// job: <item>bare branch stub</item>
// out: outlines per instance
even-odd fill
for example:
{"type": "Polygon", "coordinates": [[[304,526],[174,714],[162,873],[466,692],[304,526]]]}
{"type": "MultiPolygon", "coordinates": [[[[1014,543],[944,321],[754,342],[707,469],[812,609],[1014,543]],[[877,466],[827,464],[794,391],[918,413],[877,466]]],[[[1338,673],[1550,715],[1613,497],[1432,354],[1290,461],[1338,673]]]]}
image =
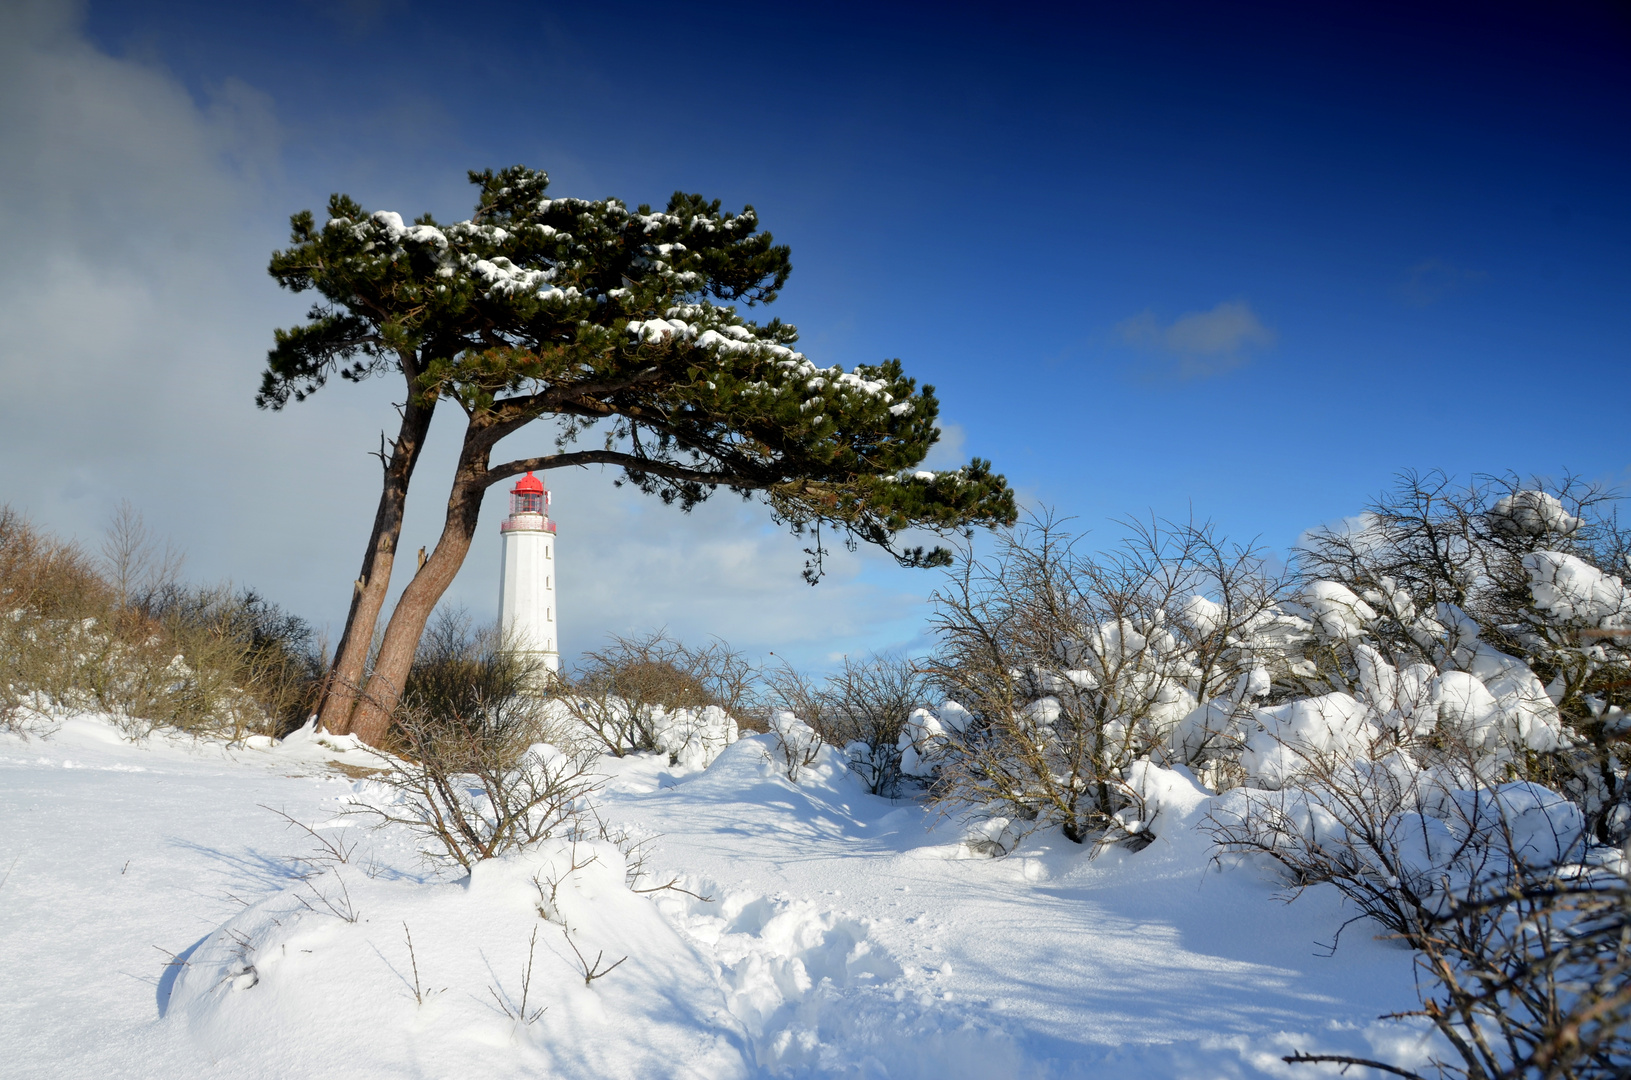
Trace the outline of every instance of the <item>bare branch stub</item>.
{"type": "Polygon", "coordinates": [[[1344,1065],[1342,1072],[1346,1073],[1348,1066],[1358,1065],[1412,1080],[1428,1080],[1417,1073],[1375,1060],[1341,1055],[1310,1055],[1298,1050],[1290,1055],[1283,1056],[1281,1060],[1289,1064],[1318,1063],[1329,1063],[1344,1065]]]}

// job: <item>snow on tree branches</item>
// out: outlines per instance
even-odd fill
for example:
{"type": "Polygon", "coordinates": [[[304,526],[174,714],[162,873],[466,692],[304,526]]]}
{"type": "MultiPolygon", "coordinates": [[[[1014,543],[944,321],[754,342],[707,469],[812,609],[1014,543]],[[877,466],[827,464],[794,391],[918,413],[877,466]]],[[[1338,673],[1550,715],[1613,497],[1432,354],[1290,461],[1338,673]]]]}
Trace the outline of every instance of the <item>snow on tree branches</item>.
{"type": "Polygon", "coordinates": [[[1014,494],[984,460],[942,473],[918,469],[939,434],[934,389],[907,377],[895,359],[846,371],[816,365],[794,349],[797,330],[777,320],[751,322],[737,309],[773,301],[792,270],[788,249],[760,231],[752,207],[733,214],[697,195],[676,193],[662,212],[608,200],[549,199],[545,173],[518,167],[470,174],[481,193],[472,218],[444,226],[426,214],[408,226],[396,212],[370,211],[337,194],[321,229],[308,211],[293,217],[291,247],[274,255],[270,272],[286,288],[320,294],[304,325],[277,332],[257,402],[275,410],[317,391],[335,374],[352,381],[394,371],[405,379],[402,434],[380,454],[387,471],[379,513],[336,666],[338,694],[323,706],[323,723],[334,730],[353,730],[352,708],[360,694],[369,738],[378,738],[429,612],[464,560],[486,487],[522,472],[591,465],[611,466],[639,489],[688,510],[721,488],[765,500],[776,521],[815,535],[805,575],[813,582],[821,575],[823,527],[889,551],[905,566],[945,565],[948,549],[895,548],[897,535],[914,528],[943,533],[1014,522],[1014,494]],[[388,627],[374,677],[362,685],[367,646],[384,600],[407,486],[435,408],[448,399],[465,414],[466,428],[442,538],[406,590],[388,627]],[[552,451],[501,463],[490,460],[496,443],[541,418],[554,419],[552,451]]]}

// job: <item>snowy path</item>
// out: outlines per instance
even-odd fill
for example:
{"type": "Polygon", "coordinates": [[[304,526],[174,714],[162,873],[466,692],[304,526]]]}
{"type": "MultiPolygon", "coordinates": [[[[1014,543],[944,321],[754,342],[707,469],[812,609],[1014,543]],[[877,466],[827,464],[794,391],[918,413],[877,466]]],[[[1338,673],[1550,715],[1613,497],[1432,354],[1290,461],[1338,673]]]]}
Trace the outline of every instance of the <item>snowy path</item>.
{"type": "MultiPolygon", "coordinates": [[[[610,927],[631,926],[630,965],[585,991],[551,976],[548,1015],[525,1031],[498,1016],[482,985],[521,969],[535,912],[494,884],[483,909],[461,884],[353,878],[353,888],[376,921],[353,928],[326,916],[282,932],[330,959],[330,983],[292,964],[240,999],[281,1013],[246,1013],[225,1027],[160,1015],[180,969],[166,966],[227,920],[265,916],[297,885],[291,860],[311,845],[260,803],[314,824],[329,820],[353,785],[314,748],[232,752],[194,744],[124,744],[97,721],[75,721],[51,739],[0,738],[0,890],[0,1072],[9,1077],[257,1077],[505,1075],[984,1077],[1293,1075],[1276,1059],[1293,1047],[1395,1054],[1408,1033],[1373,1018],[1413,1003],[1409,955],[1351,928],[1334,959],[1317,954],[1344,916],[1328,895],[1313,892],[1286,906],[1256,870],[1206,871],[1205,847],[1191,830],[1177,827],[1139,855],[1110,854],[1095,861],[1064,841],[1004,859],[967,858],[949,825],[932,832],[921,808],[871,798],[833,770],[816,770],[795,788],[766,768],[756,743],[741,743],[705,773],[674,779],[649,759],[622,764],[607,793],[608,817],[654,834],[650,867],[678,874],[709,902],[670,892],[604,904],[610,927]],[[420,962],[457,985],[421,1009],[404,988],[399,922],[412,917],[420,962]],[[357,997],[350,1013],[318,997],[357,997]],[[594,1053],[573,1042],[596,1030],[594,1053]]],[[[416,872],[405,837],[365,838],[381,862],[416,872]]]]}
{"type": "MultiPolygon", "coordinates": [[[[1277,1057],[1295,1047],[1397,1052],[1404,1033],[1390,1025],[1371,1025],[1376,1016],[1415,1004],[1409,952],[1371,939],[1368,925],[1351,928],[1334,958],[1321,949],[1348,914],[1322,889],[1284,905],[1265,876],[1249,868],[1224,873],[1212,868],[1202,837],[1184,828],[1135,855],[1112,851],[1095,861],[1069,841],[1027,845],[1007,859],[968,858],[957,829],[917,806],[877,800],[836,775],[806,777],[795,791],[759,765],[757,749],[741,743],[703,775],[674,787],[650,792],[655,783],[614,784],[612,813],[657,833],[652,864],[706,883],[713,890],[809,901],[864,925],[872,941],[904,968],[901,981],[924,1007],[932,996],[939,1031],[962,1030],[995,1053],[1003,1047],[1033,1075],[1110,1075],[1110,1065],[1139,1069],[1138,1075],[1211,1077],[1285,1072],[1277,1057]],[[1351,1029],[1371,1027],[1372,1043],[1351,1029]]],[[[958,1066],[967,1045],[950,1047],[949,1075],[984,1075],[958,1066]]],[[[858,1005],[850,1000],[835,1010],[840,1016],[858,1005]]],[[[919,1045],[901,1058],[932,1052],[919,1045]]]]}

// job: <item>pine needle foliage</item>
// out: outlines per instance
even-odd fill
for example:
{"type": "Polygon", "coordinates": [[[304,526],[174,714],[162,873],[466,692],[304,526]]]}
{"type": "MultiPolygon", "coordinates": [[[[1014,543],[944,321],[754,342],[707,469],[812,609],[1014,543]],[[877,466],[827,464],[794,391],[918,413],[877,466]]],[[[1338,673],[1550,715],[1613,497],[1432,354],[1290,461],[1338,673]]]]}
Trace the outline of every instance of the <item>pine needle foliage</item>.
{"type": "MultiPolygon", "coordinates": [[[[798,332],[779,320],[749,322],[736,309],[774,301],[792,269],[788,248],[761,231],[752,206],[734,214],[696,194],[675,193],[664,210],[630,209],[617,199],[549,198],[545,173],[516,167],[470,174],[481,193],[472,219],[443,226],[427,214],[406,226],[394,212],[369,212],[348,196],[334,195],[321,228],[308,211],[293,216],[291,247],[274,255],[269,271],[287,289],[321,295],[302,326],[277,331],[257,403],[273,410],[312,394],[336,374],[352,381],[394,371],[407,377],[410,396],[421,407],[450,398],[467,414],[484,448],[539,417],[556,417],[556,453],[483,468],[483,487],[526,470],[597,463],[621,468],[621,481],[688,509],[720,488],[763,497],[778,519],[799,529],[838,526],[847,536],[887,548],[908,565],[944,565],[945,550],[893,550],[895,534],[918,526],[941,531],[1013,522],[1012,491],[979,459],[954,472],[914,472],[938,436],[933,387],[920,387],[892,360],[847,371],[816,366],[792,349],[798,332]],[[593,431],[600,446],[566,452],[593,431]]],[[[811,576],[819,575],[820,541],[812,549],[811,576]]]]}

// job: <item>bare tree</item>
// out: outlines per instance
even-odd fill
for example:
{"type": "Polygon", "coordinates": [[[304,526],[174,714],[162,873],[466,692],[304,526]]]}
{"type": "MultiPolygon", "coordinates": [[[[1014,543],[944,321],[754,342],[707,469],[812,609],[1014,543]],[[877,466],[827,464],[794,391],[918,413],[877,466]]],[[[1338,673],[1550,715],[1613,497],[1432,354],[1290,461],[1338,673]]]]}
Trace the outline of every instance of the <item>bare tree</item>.
{"type": "Polygon", "coordinates": [[[176,587],[185,556],[169,541],[160,542],[145,524],[142,514],[126,499],[116,506],[100,548],[106,575],[122,608],[133,606],[143,597],[176,587]]]}

